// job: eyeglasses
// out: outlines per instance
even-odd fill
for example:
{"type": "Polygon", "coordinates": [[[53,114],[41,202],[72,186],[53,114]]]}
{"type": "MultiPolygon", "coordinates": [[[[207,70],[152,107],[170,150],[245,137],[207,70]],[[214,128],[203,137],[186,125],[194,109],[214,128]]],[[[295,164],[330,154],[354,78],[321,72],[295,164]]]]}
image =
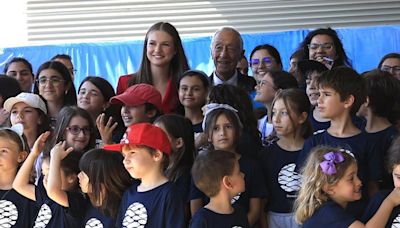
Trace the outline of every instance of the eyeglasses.
{"type": "Polygon", "coordinates": [[[331,50],[333,47],[333,43],[325,43],[321,44],[315,43],[312,43],[308,44],[309,51],[310,50],[316,50],[320,48],[322,48],[324,50],[331,50]]]}
{"type": "Polygon", "coordinates": [[[73,126],[70,126],[66,128],[71,134],[75,135],[79,135],[81,131],[82,131],[84,135],[89,135],[91,133],[91,129],[89,127],[85,127],[81,128],[80,127],[76,125],[71,125],[73,126]]]}
{"type": "Polygon", "coordinates": [[[261,87],[265,85],[267,85],[273,88],[274,89],[276,89],[274,85],[269,82],[265,80],[261,80],[257,82],[257,84],[260,88],[261,87]]]}
{"type": "Polygon", "coordinates": [[[261,64],[264,63],[267,67],[268,65],[268,67],[272,65],[273,60],[274,59],[269,57],[265,57],[260,60],[261,59],[250,59],[250,61],[249,65],[252,67],[256,67],[261,64]]]}
{"type": "Polygon", "coordinates": [[[42,77],[36,80],[39,85],[44,86],[49,82],[54,86],[58,86],[66,80],[56,77],[49,78],[43,77],[42,77]]]}
{"type": "Polygon", "coordinates": [[[382,71],[391,72],[393,69],[393,72],[400,72],[400,66],[396,66],[390,67],[392,66],[383,65],[381,68],[382,71]]]}

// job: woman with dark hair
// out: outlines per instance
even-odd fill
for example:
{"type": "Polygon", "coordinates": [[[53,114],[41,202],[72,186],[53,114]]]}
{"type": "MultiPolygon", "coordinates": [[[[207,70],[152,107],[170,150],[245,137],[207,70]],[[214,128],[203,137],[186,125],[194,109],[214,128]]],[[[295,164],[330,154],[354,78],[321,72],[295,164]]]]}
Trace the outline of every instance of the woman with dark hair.
{"type": "Polygon", "coordinates": [[[379,69],[383,71],[386,71],[390,73],[398,79],[400,80],[400,53],[389,53],[384,56],[379,63],[378,68],[379,69]]]}
{"type": "Polygon", "coordinates": [[[62,63],[55,61],[49,61],[42,64],[39,68],[36,75],[36,82],[34,88],[34,93],[42,96],[46,100],[48,108],[48,115],[51,122],[51,126],[54,126],[55,119],[57,115],[64,106],[76,105],[76,91],[70,74],[67,68],[62,63]]]}
{"type": "Polygon", "coordinates": [[[16,58],[12,58],[8,63],[7,62],[4,68],[4,74],[5,74],[16,79],[20,85],[22,91],[25,92],[32,92],[32,87],[34,80],[34,76],[31,63],[27,60],[25,58],[19,57],[14,57],[16,58]]]}
{"type": "Polygon", "coordinates": [[[303,59],[307,59],[314,60],[324,63],[329,69],[339,66],[346,66],[351,67],[352,65],[350,60],[346,54],[342,43],[336,31],[330,28],[319,28],[307,34],[307,35],[303,41],[300,45],[299,50],[303,50],[303,59]]]}
{"type": "Polygon", "coordinates": [[[18,94],[22,92],[20,86],[18,82],[15,78],[0,74],[0,127],[4,127],[8,124],[9,114],[3,107],[3,105],[4,101],[11,97],[17,96],[18,94]]]}
{"type": "Polygon", "coordinates": [[[87,110],[91,116],[93,121],[97,124],[98,129],[96,131],[96,145],[100,145],[101,143],[110,144],[113,142],[119,142],[120,138],[125,130],[121,117],[119,105],[111,104],[109,101],[111,97],[115,96],[114,90],[111,84],[103,78],[95,76],[87,76],[81,83],[78,89],[78,107],[87,110]]]}
{"type": "Polygon", "coordinates": [[[144,44],[142,58],[138,72],[129,75],[121,76],[118,82],[117,90],[117,94],[120,94],[125,91],[127,87],[135,84],[142,83],[153,85],[162,95],[162,102],[163,112],[166,113],[176,112],[179,103],[177,87],[178,77],[189,68],[180,37],[178,32],[174,26],[167,22],[158,22],[149,28],[146,34],[144,44]]]}

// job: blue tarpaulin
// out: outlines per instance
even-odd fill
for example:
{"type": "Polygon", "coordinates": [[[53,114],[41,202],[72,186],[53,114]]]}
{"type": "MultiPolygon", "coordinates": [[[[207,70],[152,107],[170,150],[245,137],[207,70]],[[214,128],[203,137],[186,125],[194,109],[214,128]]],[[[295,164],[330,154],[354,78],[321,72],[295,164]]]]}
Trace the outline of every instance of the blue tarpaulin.
{"type": "MultiPolygon", "coordinates": [[[[31,46],[27,47],[5,48],[0,51],[0,69],[3,73],[4,64],[13,57],[23,57],[31,62],[35,73],[40,64],[48,60],[55,55],[64,53],[70,55],[77,70],[74,83],[77,88],[85,76],[100,76],[106,78],[115,88],[119,76],[122,75],[135,72],[137,70],[141,60],[143,47],[143,40],[137,40],[133,41],[84,43],[55,45],[31,46]]],[[[376,67],[381,57],[390,52],[400,52],[400,25],[394,26],[381,26],[344,28],[336,29],[344,45],[347,55],[351,60],[354,68],[360,73],[376,67]]],[[[245,53],[248,58],[254,47],[261,44],[270,44],[277,48],[281,55],[284,68],[288,69],[289,57],[310,30],[298,30],[294,31],[251,34],[243,34],[245,53]]],[[[210,45],[211,37],[201,37],[199,38],[184,38],[183,41],[184,48],[191,68],[205,71],[208,75],[213,69],[213,63],[210,54],[210,45]]]]}

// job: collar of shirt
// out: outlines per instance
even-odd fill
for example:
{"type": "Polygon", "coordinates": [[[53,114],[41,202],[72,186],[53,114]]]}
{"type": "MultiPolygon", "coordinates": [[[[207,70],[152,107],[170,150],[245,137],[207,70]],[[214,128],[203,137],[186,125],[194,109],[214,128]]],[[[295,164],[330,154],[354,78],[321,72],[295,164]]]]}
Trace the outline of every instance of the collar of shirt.
{"type": "Polygon", "coordinates": [[[215,86],[221,84],[227,84],[237,86],[238,76],[238,72],[236,69],[235,72],[233,76],[229,79],[225,81],[222,80],[218,77],[216,72],[214,70],[213,77],[213,83],[215,86]]]}

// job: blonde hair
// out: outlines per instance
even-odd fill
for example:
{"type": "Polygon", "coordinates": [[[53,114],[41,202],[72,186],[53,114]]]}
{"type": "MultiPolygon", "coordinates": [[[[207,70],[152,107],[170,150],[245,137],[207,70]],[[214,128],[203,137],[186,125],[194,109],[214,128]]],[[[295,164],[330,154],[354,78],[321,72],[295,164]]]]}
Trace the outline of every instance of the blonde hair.
{"type": "Polygon", "coordinates": [[[301,187],[297,198],[294,203],[295,218],[297,223],[302,224],[313,215],[315,211],[330,199],[323,189],[325,185],[335,185],[344,175],[346,171],[352,164],[356,164],[356,160],[350,152],[336,148],[324,146],[318,146],[311,150],[304,166],[301,171],[302,179],[301,187]],[[321,162],[325,161],[324,155],[330,152],[341,153],[345,161],[338,163],[334,163],[337,173],[330,175],[323,172],[320,166],[321,162]]]}

